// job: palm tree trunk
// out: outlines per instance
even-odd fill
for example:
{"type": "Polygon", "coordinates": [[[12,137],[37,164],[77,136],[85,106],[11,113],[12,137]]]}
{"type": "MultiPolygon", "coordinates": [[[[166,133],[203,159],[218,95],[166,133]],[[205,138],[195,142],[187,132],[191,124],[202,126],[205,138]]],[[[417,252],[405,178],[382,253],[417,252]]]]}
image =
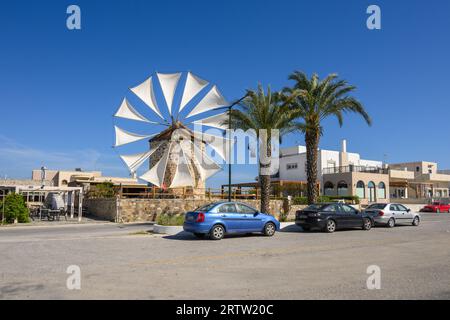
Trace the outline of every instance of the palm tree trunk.
{"type": "Polygon", "coordinates": [[[260,175],[259,177],[261,188],[261,207],[260,211],[264,213],[270,213],[270,175],[260,175]]]}
{"type": "Polygon", "coordinates": [[[312,204],[317,202],[318,198],[317,177],[318,146],[319,144],[319,131],[308,131],[305,135],[306,152],[307,180],[307,196],[308,204],[312,204]]]}

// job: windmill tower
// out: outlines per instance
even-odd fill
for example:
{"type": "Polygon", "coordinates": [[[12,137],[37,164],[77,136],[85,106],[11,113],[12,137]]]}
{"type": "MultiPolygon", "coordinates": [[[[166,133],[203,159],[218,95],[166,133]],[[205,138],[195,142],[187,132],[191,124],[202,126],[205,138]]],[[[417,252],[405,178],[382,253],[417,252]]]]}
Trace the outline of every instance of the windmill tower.
{"type": "Polygon", "coordinates": [[[206,152],[207,145],[211,147],[220,157],[226,161],[231,147],[230,141],[222,136],[204,133],[190,128],[195,125],[199,125],[224,130],[224,122],[228,115],[224,112],[204,117],[204,113],[219,111],[229,105],[216,86],[210,86],[208,82],[188,72],[184,78],[184,87],[178,107],[173,109],[175,93],[179,82],[182,77],[182,73],[168,74],[156,74],[167,109],[168,116],[164,117],[156,97],[153,77],[149,77],[146,81],[130,89],[139,98],[149,107],[158,120],[150,120],[135,109],[128,100],[124,99],[114,117],[148,123],[149,127],[156,129],[163,127],[158,133],[150,134],[138,134],[127,131],[115,125],[116,140],[114,148],[130,143],[148,139],[150,149],[146,152],[120,156],[130,170],[130,174],[136,174],[137,169],[149,159],[149,170],[139,177],[153,185],[164,189],[167,193],[175,194],[186,193],[197,197],[205,194],[205,180],[222,169],[220,165],[211,159],[206,152]]]}

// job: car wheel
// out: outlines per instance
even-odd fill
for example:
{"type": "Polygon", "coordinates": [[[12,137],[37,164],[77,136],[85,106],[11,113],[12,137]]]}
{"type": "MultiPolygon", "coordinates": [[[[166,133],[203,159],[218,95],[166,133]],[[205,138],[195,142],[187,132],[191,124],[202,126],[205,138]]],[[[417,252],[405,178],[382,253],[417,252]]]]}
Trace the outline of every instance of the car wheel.
{"type": "Polygon", "coordinates": [[[225,231],[223,226],[221,225],[214,225],[210,232],[210,239],[213,240],[220,240],[224,237],[225,231]]]}
{"type": "Polygon", "coordinates": [[[414,226],[419,226],[420,222],[420,218],[416,216],[417,217],[414,217],[412,224],[414,226]]]}
{"type": "Polygon", "coordinates": [[[204,238],[205,236],[205,234],[203,233],[194,233],[195,237],[199,238],[200,239],[204,238]]]}
{"type": "Polygon", "coordinates": [[[270,237],[274,235],[275,234],[276,228],[274,224],[270,222],[265,225],[264,230],[263,232],[265,236],[269,236],[270,237]]]}
{"type": "Polygon", "coordinates": [[[306,232],[310,231],[311,230],[310,227],[302,227],[302,230],[306,232]]]}
{"type": "Polygon", "coordinates": [[[336,229],[336,225],[335,221],[331,220],[328,220],[326,226],[325,231],[328,233],[333,233],[336,229]]]}
{"type": "Polygon", "coordinates": [[[395,220],[392,218],[390,218],[387,224],[388,229],[389,228],[391,228],[395,227],[395,220]]]}
{"type": "Polygon", "coordinates": [[[372,223],[370,219],[366,218],[363,221],[363,230],[370,230],[372,227],[372,223]]]}

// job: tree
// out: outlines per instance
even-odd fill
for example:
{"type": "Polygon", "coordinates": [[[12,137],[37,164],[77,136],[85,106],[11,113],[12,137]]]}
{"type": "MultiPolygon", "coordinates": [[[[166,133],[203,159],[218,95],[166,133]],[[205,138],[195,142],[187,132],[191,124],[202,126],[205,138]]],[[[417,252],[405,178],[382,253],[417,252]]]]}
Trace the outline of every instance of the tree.
{"type": "Polygon", "coordinates": [[[295,123],[296,128],[302,132],[305,136],[306,154],[307,159],[306,163],[307,169],[307,195],[308,203],[315,203],[318,197],[317,178],[317,170],[318,150],[320,138],[323,133],[322,121],[330,116],[336,117],[340,126],[343,126],[343,115],[350,112],[358,114],[362,116],[369,126],[371,123],[371,119],[361,103],[350,95],[357,87],[350,85],[344,80],[338,80],[338,74],[331,74],[321,81],[317,74],[313,74],[310,79],[304,72],[296,71],[289,76],[289,80],[295,81],[294,86],[285,88],[283,92],[290,100],[289,106],[293,112],[291,117],[300,121],[295,123]]]}
{"type": "Polygon", "coordinates": [[[262,162],[260,155],[259,164],[259,181],[261,188],[261,211],[268,213],[270,210],[270,174],[268,173],[271,166],[271,152],[272,130],[278,130],[280,139],[282,136],[296,129],[290,123],[289,110],[287,106],[287,101],[281,93],[271,91],[269,86],[266,93],[260,83],[256,91],[248,90],[246,98],[239,104],[239,108],[231,111],[231,129],[253,130],[256,135],[257,140],[260,141],[259,146],[259,152],[266,152],[267,157],[265,157],[267,161],[262,162]],[[265,128],[265,132],[260,130],[265,128]]]}
{"type": "MultiPolygon", "coordinates": [[[[13,223],[16,218],[19,223],[24,223],[29,222],[29,211],[26,205],[22,195],[14,193],[10,193],[5,196],[4,206],[5,220],[6,223],[13,223]]],[[[3,203],[0,203],[0,212],[3,212],[3,203]]]]}

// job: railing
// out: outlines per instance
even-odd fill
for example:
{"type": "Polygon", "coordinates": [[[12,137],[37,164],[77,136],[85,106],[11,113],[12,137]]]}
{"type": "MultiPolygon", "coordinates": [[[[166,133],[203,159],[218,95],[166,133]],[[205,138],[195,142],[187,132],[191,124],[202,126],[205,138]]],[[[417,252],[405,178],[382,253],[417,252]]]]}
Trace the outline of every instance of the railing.
{"type": "MultiPolygon", "coordinates": [[[[123,188],[127,190],[117,190],[114,196],[108,196],[109,198],[113,198],[117,197],[122,198],[151,199],[194,199],[198,198],[214,200],[224,199],[223,200],[228,199],[228,189],[198,188],[193,189],[191,188],[180,188],[169,190],[165,190],[155,187],[146,187],[136,190],[132,190],[132,188],[123,188]]],[[[231,193],[231,199],[236,200],[259,200],[261,195],[261,189],[257,189],[241,190],[234,188],[231,193]]],[[[93,193],[86,196],[91,199],[100,198],[104,198],[106,197],[96,195],[93,193]]],[[[280,199],[282,198],[273,194],[269,197],[272,199],[280,199]]]]}
{"type": "Polygon", "coordinates": [[[347,166],[343,166],[335,167],[324,168],[322,172],[326,174],[349,173],[354,172],[371,173],[380,174],[388,174],[389,170],[386,168],[360,166],[351,165],[347,166]]]}

